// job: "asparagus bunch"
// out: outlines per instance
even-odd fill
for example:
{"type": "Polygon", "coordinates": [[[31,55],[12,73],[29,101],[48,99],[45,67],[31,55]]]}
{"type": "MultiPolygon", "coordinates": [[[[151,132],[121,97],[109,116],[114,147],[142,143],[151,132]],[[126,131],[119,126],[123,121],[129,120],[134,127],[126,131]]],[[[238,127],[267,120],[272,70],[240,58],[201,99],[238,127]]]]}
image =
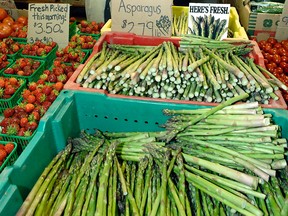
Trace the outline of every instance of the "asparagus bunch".
{"type": "Polygon", "coordinates": [[[173,15],[173,22],[171,35],[174,36],[179,36],[186,35],[188,32],[188,15],[186,13],[182,12],[180,16],[173,15]]]}
{"type": "Polygon", "coordinates": [[[67,147],[57,155],[47,167],[24,202],[17,215],[159,215],[230,215],[237,212],[243,215],[268,215],[265,213],[276,215],[287,215],[287,182],[282,181],[276,174],[276,170],[287,168],[286,162],[283,158],[287,147],[287,141],[281,137],[279,127],[273,124],[271,115],[263,113],[262,109],[256,103],[236,105],[229,105],[248,95],[241,95],[241,97],[233,98],[217,107],[193,110],[164,110],[165,114],[174,115],[165,124],[165,130],[156,132],[102,132],[98,130],[93,135],[82,131],[79,137],[68,140],[67,147]],[[164,142],[172,132],[175,136],[168,142],[164,142]],[[240,137],[241,141],[236,139],[240,137]]]}
{"type": "Polygon", "coordinates": [[[242,56],[250,51],[250,45],[245,43],[240,45],[235,45],[229,42],[222,42],[195,37],[188,36],[181,39],[179,50],[172,42],[164,42],[158,46],[150,47],[142,46],[108,45],[104,43],[103,49],[88,62],[78,76],[76,82],[81,84],[85,88],[93,88],[105,90],[109,93],[144,97],[181,100],[212,102],[220,103],[245,92],[251,96],[244,101],[251,102],[257,101],[263,104],[268,104],[271,99],[276,100],[280,99],[274,92],[280,88],[287,89],[277,78],[270,74],[263,68],[256,65],[253,60],[242,56]]]}

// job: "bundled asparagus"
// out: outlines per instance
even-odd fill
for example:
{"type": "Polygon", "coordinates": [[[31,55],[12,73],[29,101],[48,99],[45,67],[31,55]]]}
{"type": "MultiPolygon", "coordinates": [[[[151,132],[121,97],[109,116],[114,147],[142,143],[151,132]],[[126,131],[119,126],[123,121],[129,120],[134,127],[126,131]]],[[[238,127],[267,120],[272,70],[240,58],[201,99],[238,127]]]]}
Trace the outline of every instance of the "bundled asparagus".
{"type": "Polygon", "coordinates": [[[78,76],[76,82],[81,84],[84,88],[93,88],[105,90],[113,94],[121,94],[125,95],[180,100],[188,100],[208,102],[220,102],[225,101],[234,96],[247,92],[251,95],[246,101],[250,102],[257,101],[263,104],[268,104],[270,99],[278,100],[279,99],[275,92],[278,88],[288,88],[272,75],[267,73],[264,69],[254,64],[253,60],[242,56],[251,50],[250,45],[245,42],[237,45],[228,42],[203,39],[202,37],[186,36],[180,42],[180,48],[178,49],[170,42],[164,42],[157,46],[142,46],[108,45],[104,42],[103,49],[88,62],[78,76]]]}
{"type": "Polygon", "coordinates": [[[231,104],[248,95],[244,94],[216,107],[193,110],[164,110],[164,114],[175,115],[164,124],[166,130],[157,132],[104,132],[98,131],[93,135],[82,132],[79,138],[68,139],[67,147],[56,156],[46,168],[19,210],[17,215],[156,215],[229,215],[235,212],[245,215],[287,215],[287,181],[276,177],[276,171],[287,167],[284,157],[288,142],[280,136],[280,126],[274,125],[271,114],[264,114],[261,108],[255,103],[235,105],[231,104]],[[175,135],[170,142],[163,142],[171,133],[175,135]]]}

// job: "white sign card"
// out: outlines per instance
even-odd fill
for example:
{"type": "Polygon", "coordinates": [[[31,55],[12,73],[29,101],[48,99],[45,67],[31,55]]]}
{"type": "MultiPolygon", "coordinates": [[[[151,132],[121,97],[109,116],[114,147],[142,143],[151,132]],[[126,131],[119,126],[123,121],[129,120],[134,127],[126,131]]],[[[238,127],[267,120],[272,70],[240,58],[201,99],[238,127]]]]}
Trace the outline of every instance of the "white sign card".
{"type": "Polygon", "coordinates": [[[161,37],[171,37],[172,21],[172,0],[148,0],[144,1],[126,0],[112,0],[112,9],[111,13],[112,23],[112,31],[125,32],[129,32],[141,35],[161,37]]]}
{"type": "Polygon", "coordinates": [[[56,42],[60,48],[67,46],[69,39],[69,26],[70,8],[69,4],[40,3],[38,4],[30,3],[28,9],[28,28],[27,43],[33,43],[37,40],[40,40],[45,43],[52,41],[56,42]]]}
{"type": "Polygon", "coordinates": [[[209,38],[213,39],[220,40],[227,38],[229,19],[230,9],[230,4],[220,4],[198,3],[189,3],[188,29],[189,34],[192,34],[209,38]]]}

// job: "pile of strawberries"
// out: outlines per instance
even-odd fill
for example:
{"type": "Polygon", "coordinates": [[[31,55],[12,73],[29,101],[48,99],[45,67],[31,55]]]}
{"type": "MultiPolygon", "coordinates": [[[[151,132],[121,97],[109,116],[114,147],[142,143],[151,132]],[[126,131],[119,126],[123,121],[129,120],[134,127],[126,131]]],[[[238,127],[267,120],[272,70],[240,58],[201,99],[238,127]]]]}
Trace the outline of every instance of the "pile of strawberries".
{"type": "Polygon", "coordinates": [[[92,49],[94,46],[97,40],[90,35],[74,35],[70,38],[69,45],[69,46],[73,48],[88,49],[92,49]]]}
{"type": "Polygon", "coordinates": [[[27,86],[29,87],[22,92],[23,101],[20,104],[14,107],[5,109],[3,113],[4,119],[0,123],[1,128],[2,126],[2,134],[5,134],[13,136],[31,136],[38,126],[40,119],[46,112],[53,102],[57,97],[59,93],[63,88],[63,84],[59,82],[52,84],[37,84],[36,82],[32,82],[27,86]]]}
{"type": "Polygon", "coordinates": [[[31,58],[18,58],[17,60],[16,58],[15,64],[12,65],[4,70],[4,74],[14,74],[20,76],[30,76],[40,67],[41,63],[40,61],[35,60],[31,58]]]}
{"type": "Polygon", "coordinates": [[[7,55],[5,54],[0,53],[0,70],[7,67],[9,64],[9,62],[7,58],[7,55]]]}
{"type": "Polygon", "coordinates": [[[43,57],[45,56],[52,51],[52,50],[57,44],[56,42],[52,42],[44,43],[40,41],[36,41],[35,43],[31,44],[26,44],[23,46],[22,55],[35,56],[39,56],[43,57]]]}
{"type": "Polygon", "coordinates": [[[20,50],[23,45],[19,44],[16,40],[15,42],[12,38],[4,38],[4,39],[0,41],[0,53],[3,54],[14,54],[20,50]]]}
{"type": "Polygon", "coordinates": [[[12,142],[8,142],[10,143],[2,144],[0,142],[0,167],[4,162],[6,158],[7,158],[10,153],[11,155],[11,153],[15,147],[13,143],[12,142]]]}
{"type": "Polygon", "coordinates": [[[15,78],[13,77],[8,78],[6,77],[0,77],[0,99],[8,99],[12,97],[20,86],[22,86],[25,82],[24,80],[15,78]]]}
{"type": "Polygon", "coordinates": [[[104,23],[103,22],[89,21],[85,20],[81,20],[79,24],[78,23],[78,27],[81,33],[94,34],[99,34],[101,29],[104,25],[104,23]]]}
{"type": "Polygon", "coordinates": [[[67,46],[61,49],[58,49],[56,52],[56,61],[60,61],[66,63],[81,63],[84,61],[86,54],[84,51],[76,47],[76,48],[71,47],[69,44],[67,46]]]}

